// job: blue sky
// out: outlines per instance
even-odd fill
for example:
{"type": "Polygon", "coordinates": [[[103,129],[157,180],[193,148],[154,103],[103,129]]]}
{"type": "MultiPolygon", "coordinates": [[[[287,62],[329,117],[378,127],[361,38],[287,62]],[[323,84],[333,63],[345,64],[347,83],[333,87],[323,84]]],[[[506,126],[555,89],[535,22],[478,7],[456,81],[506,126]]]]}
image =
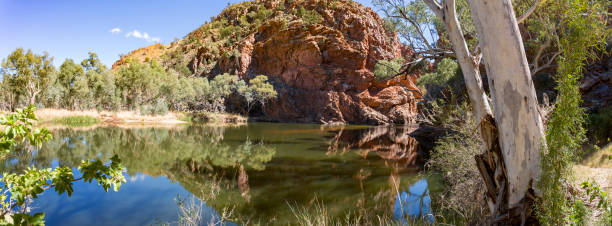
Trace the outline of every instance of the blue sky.
{"type": "MultiPolygon", "coordinates": [[[[4,59],[16,48],[32,49],[36,53],[48,52],[54,59],[54,63],[57,67],[67,58],[73,58],[78,62],[87,56],[88,51],[97,52],[103,63],[109,66],[118,59],[119,54],[127,53],[135,49],[153,44],[158,41],[166,44],[172,41],[175,37],[181,38],[217,14],[230,3],[242,2],[238,0],[98,0],[0,0],[0,59],[4,59]]],[[[370,0],[355,0],[370,7],[370,0]]]]}

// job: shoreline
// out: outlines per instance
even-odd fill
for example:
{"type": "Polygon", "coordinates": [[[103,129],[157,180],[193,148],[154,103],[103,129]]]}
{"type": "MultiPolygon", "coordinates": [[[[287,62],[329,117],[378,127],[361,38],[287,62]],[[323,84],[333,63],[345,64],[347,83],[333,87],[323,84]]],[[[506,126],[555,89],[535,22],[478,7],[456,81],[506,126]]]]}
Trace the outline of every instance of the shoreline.
{"type": "Polygon", "coordinates": [[[227,124],[246,124],[249,118],[239,115],[224,113],[196,112],[168,112],[164,115],[141,115],[134,111],[121,111],[113,112],[109,111],[83,110],[74,110],[46,108],[44,109],[37,109],[35,113],[38,119],[37,125],[63,125],[70,126],[69,123],[64,123],[60,120],[81,117],[94,122],[86,122],[86,126],[101,125],[136,126],[148,125],[153,126],[160,126],[164,127],[171,126],[194,123],[227,124]]]}

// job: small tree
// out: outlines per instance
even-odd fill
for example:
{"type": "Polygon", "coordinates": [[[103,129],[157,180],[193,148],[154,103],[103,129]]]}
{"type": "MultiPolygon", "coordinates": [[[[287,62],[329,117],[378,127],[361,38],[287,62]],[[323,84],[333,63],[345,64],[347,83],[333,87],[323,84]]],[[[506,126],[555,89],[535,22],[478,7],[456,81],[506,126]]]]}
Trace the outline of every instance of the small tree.
{"type": "Polygon", "coordinates": [[[250,80],[249,85],[249,89],[252,90],[253,96],[254,96],[254,100],[260,103],[262,107],[262,108],[266,106],[265,105],[269,100],[277,97],[277,93],[273,85],[268,82],[268,77],[264,75],[259,75],[254,78],[255,79],[250,80]]]}
{"type": "Polygon", "coordinates": [[[239,93],[240,90],[243,90],[246,85],[244,81],[240,79],[237,75],[232,75],[227,73],[223,73],[225,74],[218,75],[210,82],[211,90],[210,100],[212,104],[213,111],[219,111],[221,106],[225,100],[227,98],[231,95],[235,93],[239,93]]]}

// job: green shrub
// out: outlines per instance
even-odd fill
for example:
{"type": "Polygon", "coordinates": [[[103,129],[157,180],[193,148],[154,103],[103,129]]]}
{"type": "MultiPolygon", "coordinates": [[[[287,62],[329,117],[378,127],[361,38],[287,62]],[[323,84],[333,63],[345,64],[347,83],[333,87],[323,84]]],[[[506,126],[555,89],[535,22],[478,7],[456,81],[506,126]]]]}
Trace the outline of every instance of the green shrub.
{"type": "Polygon", "coordinates": [[[380,81],[385,80],[391,79],[392,78],[401,72],[402,71],[400,71],[405,61],[403,58],[395,58],[397,59],[389,60],[379,60],[375,66],[374,71],[375,78],[380,81]]]}
{"type": "MultiPolygon", "coordinates": [[[[484,184],[481,178],[474,159],[474,156],[481,153],[482,145],[477,129],[476,125],[469,114],[458,115],[462,121],[453,122],[447,135],[436,142],[435,146],[431,152],[430,158],[426,165],[429,170],[433,170],[439,172],[444,176],[444,180],[447,186],[443,192],[440,199],[433,200],[441,210],[443,215],[453,218],[457,221],[464,222],[468,225],[476,224],[482,219],[488,215],[488,209],[486,206],[485,196],[483,192],[475,192],[485,190],[484,184]]],[[[464,103],[454,108],[461,109],[468,105],[464,103]]],[[[459,113],[462,110],[454,110],[459,113]]]]}
{"type": "Polygon", "coordinates": [[[204,112],[193,112],[188,114],[189,120],[190,122],[195,123],[207,123],[211,121],[211,118],[210,118],[208,113],[204,112]]]}
{"type": "Polygon", "coordinates": [[[416,85],[420,87],[424,93],[426,99],[435,99],[444,98],[452,94],[461,99],[461,98],[465,92],[465,86],[461,71],[458,64],[453,59],[445,58],[438,63],[436,67],[436,72],[425,74],[416,80],[416,85]]]}
{"type": "Polygon", "coordinates": [[[323,21],[323,17],[315,10],[307,10],[303,7],[301,7],[299,11],[299,15],[297,16],[301,17],[304,24],[306,26],[314,24],[319,24],[323,21]]]}
{"type": "Polygon", "coordinates": [[[95,117],[91,116],[67,116],[59,118],[58,118],[53,121],[57,123],[68,126],[79,127],[89,126],[97,124],[99,121],[99,119],[95,117]]]}
{"type": "Polygon", "coordinates": [[[152,116],[159,115],[163,115],[167,114],[168,110],[168,106],[167,102],[163,99],[159,99],[152,104],[145,104],[140,107],[140,113],[144,115],[154,115],[152,116]]]}
{"type": "Polygon", "coordinates": [[[573,222],[573,225],[586,225],[587,218],[589,214],[589,210],[585,204],[580,200],[576,200],[578,201],[575,201],[573,206],[572,208],[572,212],[570,216],[570,221],[573,222]]]}

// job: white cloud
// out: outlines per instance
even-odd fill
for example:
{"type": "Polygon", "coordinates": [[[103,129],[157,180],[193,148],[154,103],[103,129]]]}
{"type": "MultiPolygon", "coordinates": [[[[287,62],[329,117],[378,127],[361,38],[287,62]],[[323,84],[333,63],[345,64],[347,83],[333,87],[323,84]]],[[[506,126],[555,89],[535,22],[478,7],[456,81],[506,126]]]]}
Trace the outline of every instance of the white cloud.
{"type": "Polygon", "coordinates": [[[113,34],[117,34],[122,32],[120,28],[114,28],[109,31],[113,34]]]}
{"type": "Polygon", "coordinates": [[[152,37],[146,32],[141,32],[137,30],[133,30],[133,31],[127,33],[126,36],[127,37],[132,37],[146,40],[148,42],[159,42],[161,41],[159,37],[152,37]]]}

